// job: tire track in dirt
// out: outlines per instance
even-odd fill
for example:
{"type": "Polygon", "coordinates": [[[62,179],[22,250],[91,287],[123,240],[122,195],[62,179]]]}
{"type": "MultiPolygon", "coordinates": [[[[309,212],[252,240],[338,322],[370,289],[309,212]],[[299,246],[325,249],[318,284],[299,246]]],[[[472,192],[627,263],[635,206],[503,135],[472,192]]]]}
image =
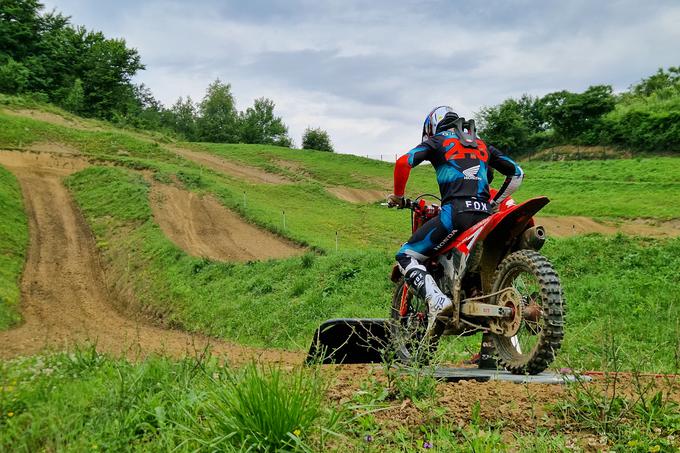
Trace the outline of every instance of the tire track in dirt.
{"type": "Polygon", "coordinates": [[[225,261],[245,261],[283,258],[301,254],[304,250],[270,233],[248,223],[236,214],[228,210],[211,196],[203,196],[168,185],[154,184],[151,195],[151,205],[155,220],[168,238],[190,255],[225,261]]]}
{"type": "Polygon", "coordinates": [[[20,184],[29,221],[30,240],[25,267],[21,283],[23,324],[16,328],[0,333],[0,357],[5,358],[34,354],[46,349],[61,349],[87,343],[94,343],[100,351],[137,359],[157,352],[177,357],[198,354],[208,346],[214,354],[226,357],[231,363],[241,363],[253,359],[290,365],[301,363],[303,357],[300,353],[244,347],[193,334],[150,326],[142,321],[126,318],[114,309],[124,305],[107,287],[91,231],[62,182],[63,177],[88,165],[84,160],[42,155],[35,156],[25,153],[0,151],[0,163],[14,173],[20,184]]]}

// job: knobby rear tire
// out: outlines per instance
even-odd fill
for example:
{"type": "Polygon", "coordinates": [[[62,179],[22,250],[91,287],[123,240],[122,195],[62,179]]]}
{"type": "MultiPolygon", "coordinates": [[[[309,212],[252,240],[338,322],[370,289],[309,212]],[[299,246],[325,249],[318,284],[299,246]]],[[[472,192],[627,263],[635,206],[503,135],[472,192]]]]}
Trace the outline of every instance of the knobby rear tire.
{"type": "MultiPolygon", "coordinates": [[[[525,272],[532,274],[536,279],[539,289],[540,304],[542,309],[541,319],[542,323],[541,331],[537,333],[538,339],[532,350],[525,354],[520,353],[512,343],[510,337],[499,335],[493,335],[498,363],[514,374],[537,374],[545,370],[555,358],[556,352],[560,349],[564,334],[565,312],[565,303],[559,278],[552,265],[545,257],[533,250],[521,250],[508,255],[499,265],[494,276],[492,292],[497,292],[509,286],[512,282],[514,274],[525,272]]],[[[523,319],[520,329],[527,328],[523,319]]]]}

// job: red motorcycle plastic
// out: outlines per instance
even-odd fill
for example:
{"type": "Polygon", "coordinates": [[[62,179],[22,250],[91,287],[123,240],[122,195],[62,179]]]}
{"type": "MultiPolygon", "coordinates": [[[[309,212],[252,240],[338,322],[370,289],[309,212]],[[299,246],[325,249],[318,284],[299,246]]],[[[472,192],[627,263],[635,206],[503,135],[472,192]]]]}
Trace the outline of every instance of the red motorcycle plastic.
{"type": "MultiPolygon", "coordinates": [[[[511,199],[506,199],[497,212],[458,235],[452,242],[424,264],[442,291],[450,297],[454,305],[453,316],[438,320],[433,336],[425,336],[428,312],[425,301],[417,296],[404,281],[398,268],[393,269],[392,279],[397,285],[391,310],[392,328],[392,339],[398,358],[404,362],[427,361],[435,350],[441,337],[445,335],[466,336],[481,332],[488,333],[493,339],[497,363],[515,374],[536,374],[544,371],[554,359],[563,339],[565,318],[565,304],[559,279],[551,263],[539,252],[546,238],[543,227],[534,225],[533,216],[550,201],[545,197],[536,197],[518,205],[511,199]]],[[[439,206],[426,203],[423,197],[433,195],[422,195],[412,201],[407,199],[405,207],[412,212],[412,233],[440,212],[439,206]]]]}

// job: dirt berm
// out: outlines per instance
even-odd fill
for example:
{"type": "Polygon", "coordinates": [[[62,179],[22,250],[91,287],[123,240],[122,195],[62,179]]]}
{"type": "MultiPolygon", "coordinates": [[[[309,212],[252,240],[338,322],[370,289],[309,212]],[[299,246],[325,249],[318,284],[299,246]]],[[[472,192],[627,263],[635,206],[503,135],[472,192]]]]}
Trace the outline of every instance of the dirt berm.
{"type": "Polygon", "coordinates": [[[168,185],[154,184],[152,189],[151,202],[154,218],[166,235],[182,249],[193,256],[206,257],[214,260],[231,261],[247,261],[289,257],[302,253],[302,249],[289,242],[246,222],[239,216],[223,207],[217,200],[210,196],[203,196],[168,185]]]}

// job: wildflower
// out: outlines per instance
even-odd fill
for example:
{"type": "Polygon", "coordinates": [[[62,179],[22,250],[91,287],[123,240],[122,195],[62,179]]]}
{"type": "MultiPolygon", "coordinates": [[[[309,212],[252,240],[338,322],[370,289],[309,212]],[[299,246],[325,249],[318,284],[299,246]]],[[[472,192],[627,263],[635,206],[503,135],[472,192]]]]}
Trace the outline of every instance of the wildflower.
{"type": "Polygon", "coordinates": [[[365,442],[372,442],[373,440],[373,439],[372,435],[369,434],[364,437],[365,442]]]}
{"type": "Polygon", "coordinates": [[[293,434],[297,437],[299,437],[301,433],[301,430],[299,429],[297,429],[293,431],[293,434]]]}
{"type": "Polygon", "coordinates": [[[638,442],[636,440],[632,440],[627,443],[627,445],[630,447],[634,447],[638,445],[638,442]]]}
{"type": "Polygon", "coordinates": [[[652,453],[658,453],[660,451],[661,447],[657,444],[649,448],[649,452],[652,453]]]}
{"type": "Polygon", "coordinates": [[[433,446],[430,442],[426,441],[424,441],[423,444],[423,448],[425,449],[429,449],[433,448],[433,446]]]}
{"type": "Polygon", "coordinates": [[[14,412],[11,412],[11,411],[7,413],[8,418],[9,417],[13,417],[14,416],[14,412]]]}

